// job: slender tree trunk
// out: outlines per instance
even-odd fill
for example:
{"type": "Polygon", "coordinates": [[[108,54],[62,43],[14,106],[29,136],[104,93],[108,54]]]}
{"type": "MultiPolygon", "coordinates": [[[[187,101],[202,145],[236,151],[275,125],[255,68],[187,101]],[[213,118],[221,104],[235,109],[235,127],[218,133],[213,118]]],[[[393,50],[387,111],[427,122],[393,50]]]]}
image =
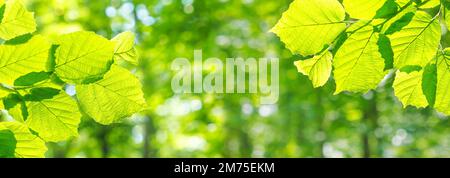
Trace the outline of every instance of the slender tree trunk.
{"type": "Polygon", "coordinates": [[[378,145],[377,140],[378,139],[371,139],[371,137],[375,137],[375,131],[378,127],[378,120],[379,116],[377,104],[377,95],[376,91],[373,91],[373,94],[372,98],[365,102],[364,118],[363,119],[364,129],[362,133],[362,145],[363,155],[361,155],[365,158],[369,158],[373,156],[374,155],[379,156],[379,150],[377,149],[377,151],[373,152],[372,148],[377,148],[379,148],[375,145],[378,145]],[[375,144],[373,145],[370,143],[374,143],[375,144]],[[371,142],[371,141],[375,141],[375,142],[371,142]]]}
{"type": "Polygon", "coordinates": [[[150,116],[147,116],[147,117],[144,123],[144,133],[142,155],[144,158],[148,158],[152,156],[151,154],[152,150],[151,145],[151,135],[154,134],[154,127],[152,119],[150,116]]]}
{"type": "Polygon", "coordinates": [[[103,158],[109,158],[110,148],[108,140],[109,130],[107,127],[102,126],[100,129],[100,132],[98,136],[101,148],[102,159],[103,158]]]}
{"type": "Polygon", "coordinates": [[[62,145],[52,143],[53,153],[53,157],[56,158],[66,158],[68,156],[67,154],[69,151],[71,149],[73,140],[70,140],[68,141],[62,145]]]}
{"type": "Polygon", "coordinates": [[[364,133],[362,135],[363,153],[363,157],[366,158],[370,158],[371,156],[371,152],[370,145],[369,136],[367,132],[368,131],[364,131],[364,133]]]}
{"type": "Polygon", "coordinates": [[[317,117],[318,133],[320,134],[324,134],[324,138],[318,138],[320,139],[318,142],[318,154],[321,158],[325,157],[325,156],[323,152],[324,146],[326,142],[326,133],[324,128],[325,110],[324,105],[323,107],[322,93],[322,89],[318,89],[317,92],[316,98],[317,100],[316,107],[317,117]]]}
{"type": "Polygon", "coordinates": [[[252,156],[253,148],[252,144],[247,132],[243,129],[241,129],[240,139],[241,153],[241,157],[250,158],[252,156]]]}
{"type": "MultiPolygon", "coordinates": [[[[149,150],[150,144],[150,139],[149,137],[150,133],[148,123],[143,123],[145,124],[144,129],[145,127],[144,133],[143,148],[142,152],[143,158],[149,158],[150,154],[150,148],[149,150]]],[[[151,118],[147,118],[148,121],[151,118]]],[[[148,122],[147,120],[146,122],[148,122]]]]}

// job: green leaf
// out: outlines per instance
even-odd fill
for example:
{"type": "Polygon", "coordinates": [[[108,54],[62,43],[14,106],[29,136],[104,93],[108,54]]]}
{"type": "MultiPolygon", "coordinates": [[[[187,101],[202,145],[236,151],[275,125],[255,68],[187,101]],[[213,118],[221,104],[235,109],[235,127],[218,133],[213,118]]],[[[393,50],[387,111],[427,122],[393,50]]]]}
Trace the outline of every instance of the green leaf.
{"type": "Polygon", "coordinates": [[[97,122],[105,125],[118,122],[131,115],[142,110],[146,105],[141,88],[142,87],[138,79],[127,70],[113,64],[110,71],[105,75],[103,79],[92,84],[80,85],[76,86],[77,96],[82,109],[86,113],[97,122]]]}
{"type": "Polygon", "coordinates": [[[422,87],[424,95],[425,95],[430,106],[434,106],[436,97],[437,81],[437,69],[436,60],[432,60],[433,62],[429,64],[424,68],[423,77],[422,87]]]}
{"type": "Polygon", "coordinates": [[[369,20],[373,18],[377,15],[377,13],[383,6],[388,0],[344,0],[343,3],[345,9],[352,18],[369,20]]]}
{"type": "Polygon", "coordinates": [[[413,65],[424,67],[433,58],[437,51],[440,42],[441,36],[441,29],[437,18],[433,18],[427,13],[423,11],[417,11],[412,18],[411,22],[405,26],[401,28],[401,30],[387,36],[391,42],[392,47],[394,54],[394,66],[399,69],[406,66],[415,66],[413,65]]]}
{"type": "Polygon", "coordinates": [[[48,41],[41,36],[34,36],[26,42],[22,44],[9,44],[0,46],[0,83],[8,84],[12,86],[14,81],[18,78],[29,73],[34,72],[39,72],[47,70],[47,65],[49,52],[51,45],[48,41]]]}
{"type": "Polygon", "coordinates": [[[100,78],[108,71],[113,61],[114,47],[115,47],[114,43],[92,32],[86,32],[82,31],[61,36],[58,41],[59,47],[56,51],[55,57],[56,55],[55,64],[56,62],[55,71],[57,76],[67,83],[79,84],[93,79],[100,78]]]}
{"type": "Polygon", "coordinates": [[[340,93],[344,91],[360,92],[364,93],[376,87],[386,74],[385,70],[384,72],[385,64],[384,60],[380,51],[378,43],[379,39],[379,33],[375,32],[373,26],[367,22],[361,21],[349,27],[348,31],[350,34],[348,38],[336,53],[334,61],[334,76],[336,83],[336,94],[340,93]]]}
{"type": "Polygon", "coordinates": [[[423,108],[428,106],[428,102],[426,96],[425,96],[422,88],[423,70],[419,70],[421,71],[414,71],[409,73],[400,71],[397,72],[393,87],[395,92],[395,94],[397,97],[402,103],[405,108],[408,106],[414,106],[419,108],[423,108]]]}
{"type": "Polygon", "coordinates": [[[32,86],[38,83],[40,83],[46,80],[49,80],[50,78],[50,73],[46,72],[33,72],[20,77],[14,81],[14,86],[32,86]]]}
{"type": "Polygon", "coordinates": [[[115,42],[115,46],[114,59],[117,60],[124,60],[129,62],[132,64],[137,65],[138,63],[138,57],[136,48],[134,47],[135,41],[135,37],[134,33],[128,31],[126,32],[121,33],[112,39],[111,41],[115,42]]]}
{"type": "Polygon", "coordinates": [[[419,8],[424,9],[434,8],[440,5],[441,1],[440,3],[440,0],[421,0],[421,5],[420,3],[419,8]]]}
{"type": "Polygon", "coordinates": [[[15,150],[17,142],[12,131],[9,130],[0,123],[0,158],[14,158],[15,156],[15,150]]]}
{"type": "Polygon", "coordinates": [[[450,115],[450,62],[450,49],[447,48],[444,55],[438,58],[437,69],[437,80],[436,99],[435,108],[439,111],[448,115],[450,115]]]}
{"type": "Polygon", "coordinates": [[[414,4],[414,3],[407,1],[410,3],[405,4],[405,7],[394,16],[388,19],[384,24],[381,29],[381,33],[387,35],[394,33],[401,30],[402,28],[410,23],[417,10],[417,8],[414,4]]]}
{"type": "Polygon", "coordinates": [[[331,44],[346,27],[345,23],[343,22],[345,18],[345,11],[341,4],[336,0],[295,0],[290,6],[276,25],[271,31],[279,36],[281,40],[286,44],[286,46],[291,52],[300,54],[304,56],[313,55],[321,51],[328,45],[331,44]]]}
{"type": "Polygon", "coordinates": [[[397,4],[401,7],[403,7],[411,2],[411,0],[395,0],[396,4],[397,4]]]}
{"type": "Polygon", "coordinates": [[[25,123],[33,130],[37,132],[42,139],[53,142],[63,141],[78,135],[78,125],[80,122],[81,115],[78,109],[77,102],[64,92],[51,88],[36,88],[31,90],[29,95],[25,96],[26,104],[28,111],[28,118],[25,123]]]}
{"type": "Polygon", "coordinates": [[[8,143],[7,144],[7,156],[11,156],[10,149],[14,149],[14,157],[21,158],[40,158],[44,157],[47,150],[46,146],[44,141],[39,138],[31,133],[29,129],[23,124],[16,122],[0,122],[0,153],[0,158],[4,150],[2,147],[3,140],[1,138],[7,139],[8,143]],[[14,138],[11,137],[11,133],[13,134],[14,138]]]}
{"type": "Polygon", "coordinates": [[[0,85],[0,99],[4,98],[5,97],[10,94],[10,91],[9,90],[4,88],[0,85]]]}
{"type": "Polygon", "coordinates": [[[443,0],[443,11],[444,21],[447,28],[448,29],[450,29],[450,1],[445,0],[444,2],[443,0]]]}
{"type": "Polygon", "coordinates": [[[8,0],[5,4],[5,8],[3,13],[3,17],[0,23],[0,38],[5,40],[9,40],[22,35],[35,32],[36,30],[36,24],[33,13],[28,12],[26,8],[20,0],[8,0]]]}
{"type": "Polygon", "coordinates": [[[321,54],[312,58],[305,60],[301,60],[294,63],[297,67],[299,72],[309,77],[309,79],[313,82],[313,86],[316,88],[325,85],[329,78],[331,74],[332,66],[332,54],[328,51],[326,50],[321,54]]]}
{"type": "Polygon", "coordinates": [[[25,102],[22,100],[21,96],[15,93],[11,94],[7,97],[3,99],[3,101],[5,108],[8,112],[11,117],[15,120],[22,123],[27,119],[28,114],[25,102]]]}

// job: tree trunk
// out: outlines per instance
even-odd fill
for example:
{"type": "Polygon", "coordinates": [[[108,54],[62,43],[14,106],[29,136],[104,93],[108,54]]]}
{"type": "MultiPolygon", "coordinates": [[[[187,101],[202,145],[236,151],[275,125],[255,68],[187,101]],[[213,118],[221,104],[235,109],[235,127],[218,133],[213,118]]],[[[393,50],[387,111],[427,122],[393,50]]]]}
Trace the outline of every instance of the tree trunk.
{"type": "Polygon", "coordinates": [[[151,147],[151,135],[154,134],[154,130],[155,131],[152,119],[150,116],[147,116],[144,123],[144,136],[142,154],[143,158],[147,158],[151,157],[152,148],[151,147]]]}
{"type": "Polygon", "coordinates": [[[363,136],[362,134],[363,153],[363,157],[366,158],[370,158],[371,156],[371,151],[370,147],[369,134],[366,132],[368,131],[364,131],[363,136]]]}
{"type": "Polygon", "coordinates": [[[325,157],[324,153],[323,152],[324,146],[326,142],[326,133],[324,128],[325,110],[322,99],[322,89],[318,89],[316,99],[317,99],[316,108],[317,116],[316,116],[318,128],[318,134],[324,134],[324,138],[318,138],[321,140],[318,140],[318,154],[321,158],[325,157]]]}
{"type": "Polygon", "coordinates": [[[378,150],[377,152],[373,152],[372,148],[377,148],[377,139],[371,139],[372,136],[375,136],[375,131],[378,127],[378,121],[379,115],[377,105],[377,95],[376,91],[373,91],[373,96],[367,101],[365,101],[364,117],[362,121],[364,125],[365,126],[363,131],[362,132],[362,149],[363,155],[361,155],[365,158],[369,158],[375,155],[379,156],[378,150]],[[374,145],[371,144],[371,141],[375,141],[376,142],[372,142],[374,145]]]}
{"type": "Polygon", "coordinates": [[[109,130],[106,126],[102,126],[100,129],[100,132],[98,136],[101,148],[101,153],[102,158],[109,158],[110,148],[108,140],[109,130]]]}

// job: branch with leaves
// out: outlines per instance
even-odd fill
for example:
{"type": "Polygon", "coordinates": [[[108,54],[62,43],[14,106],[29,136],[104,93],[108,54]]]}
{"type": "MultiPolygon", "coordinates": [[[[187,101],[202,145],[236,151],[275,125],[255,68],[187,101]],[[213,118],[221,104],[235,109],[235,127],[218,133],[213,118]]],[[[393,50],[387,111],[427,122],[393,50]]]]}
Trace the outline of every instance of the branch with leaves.
{"type": "Polygon", "coordinates": [[[91,32],[82,31],[62,35],[52,42],[45,37],[34,33],[36,29],[36,24],[33,13],[29,12],[20,0],[0,1],[0,7],[5,10],[1,13],[0,32],[0,38],[5,41],[0,46],[0,110],[6,110],[10,121],[0,122],[0,157],[43,157],[47,149],[44,142],[60,142],[78,136],[78,127],[83,115],[92,118],[98,123],[106,125],[122,121],[123,119],[143,110],[146,106],[140,81],[129,71],[118,64],[124,62],[135,64],[139,63],[134,43],[135,37],[133,33],[127,32],[122,33],[110,40],[91,32]],[[69,95],[67,89],[74,85],[75,90],[74,95],[69,95]]]}
{"type": "Polygon", "coordinates": [[[450,72],[449,64],[450,56],[450,48],[443,49],[441,42],[442,29],[440,25],[450,28],[450,1],[444,0],[345,0],[341,3],[337,0],[295,0],[276,25],[271,31],[277,34],[291,52],[302,56],[303,60],[294,62],[300,72],[309,77],[315,87],[321,87],[327,83],[332,74],[336,85],[335,94],[347,92],[365,93],[376,88],[389,73],[395,73],[395,80],[393,86],[395,94],[405,107],[410,106],[421,108],[430,106],[445,114],[450,115],[450,72]]]}

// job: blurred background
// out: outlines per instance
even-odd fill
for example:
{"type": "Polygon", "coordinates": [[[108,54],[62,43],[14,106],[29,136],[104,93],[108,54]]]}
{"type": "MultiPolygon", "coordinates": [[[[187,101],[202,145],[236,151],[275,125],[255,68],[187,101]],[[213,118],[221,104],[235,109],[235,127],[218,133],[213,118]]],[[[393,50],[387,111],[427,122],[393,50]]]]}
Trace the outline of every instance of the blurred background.
{"type": "Polygon", "coordinates": [[[330,81],[324,88],[314,89],[307,78],[298,73],[293,63],[296,59],[273,34],[268,32],[288,7],[290,0],[102,0],[25,0],[30,10],[35,12],[38,23],[38,32],[51,37],[78,30],[90,30],[110,38],[123,31],[131,31],[136,33],[141,62],[137,67],[129,66],[142,80],[147,101],[149,105],[148,110],[134,116],[123,123],[106,126],[101,126],[88,118],[84,118],[80,127],[80,137],[66,142],[49,144],[47,157],[276,157],[450,157],[450,143],[449,118],[430,109],[403,108],[400,102],[393,96],[392,79],[385,80],[378,89],[363,96],[349,93],[333,96],[334,82],[330,81]],[[258,105],[259,96],[239,94],[213,94],[173,95],[170,83],[175,72],[170,69],[171,62],[178,57],[193,59],[193,49],[203,49],[203,57],[219,57],[223,60],[227,57],[278,57],[280,61],[280,99],[276,105],[258,105]]]}

